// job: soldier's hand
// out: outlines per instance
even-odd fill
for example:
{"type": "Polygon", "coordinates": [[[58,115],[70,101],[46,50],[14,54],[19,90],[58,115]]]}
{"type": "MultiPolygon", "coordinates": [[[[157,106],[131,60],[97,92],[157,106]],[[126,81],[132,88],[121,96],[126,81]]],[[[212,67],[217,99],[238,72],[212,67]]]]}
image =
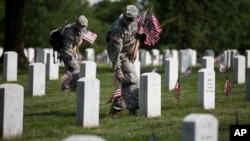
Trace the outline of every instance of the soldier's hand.
{"type": "Polygon", "coordinates": [[[118,80],[119,81],[121,82],[124,78],[124,76],[121,70],[119,69],[117,69],[115,73],[115,76],[118,80]]]}

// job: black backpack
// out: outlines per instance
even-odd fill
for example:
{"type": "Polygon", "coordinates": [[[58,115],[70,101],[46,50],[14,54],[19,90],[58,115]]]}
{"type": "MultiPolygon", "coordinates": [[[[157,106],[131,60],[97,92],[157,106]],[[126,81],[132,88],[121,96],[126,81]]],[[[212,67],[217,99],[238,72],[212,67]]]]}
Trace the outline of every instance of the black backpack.
{"type": "Polygon", "coordinates": [[[51,46],[53,49],[53,53],[54,63],[59,63],[55,61],[57,60],[56,59],[60,61],[61,61],[60,57],[60,53],[59,51],[63,44],[62,45],[63,41],[63,33],[66,28],[70,26],[66,20],[65,24],[58,28],[53,30],[49,33],[49,42],[51,46]],[[56,53],[54,52],[57,52],[57,56],[56,58],[56,53]]]}

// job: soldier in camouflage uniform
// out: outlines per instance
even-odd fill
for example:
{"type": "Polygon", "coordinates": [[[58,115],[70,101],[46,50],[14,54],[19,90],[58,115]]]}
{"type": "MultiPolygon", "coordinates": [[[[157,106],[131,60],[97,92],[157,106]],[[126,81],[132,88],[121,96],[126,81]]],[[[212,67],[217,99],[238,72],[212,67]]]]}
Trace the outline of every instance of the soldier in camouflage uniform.
{"type": "Polygon", "coordinates": [[[64,91],[67,89],[76,90],[77,82],[77,81],[79,77],[80,68],[76,57],[76,49],[82,44],[83,40],[80,38],[82,33],[83,32],[87,30],[88,23],[88,19],[83,15],[82,15],[80,16],[79,16],[76,22],[71,24],[66,27],[63,33],[63,42],[59,52],[60,54],[60,58],[63,62],[67,72],[63,75],[61,79],[63,83],[62,86],[62,91],[64,91]]]}
{"type": "MultiPolygon", "coordinates": [[[[106,38],[108,55],[112,63],[112,66],[115,72],[115,79],[119,80],[122,85],[122,96],[124,100],[126,107],[129,111],[129,115],[136,115],[136,111],[139,107],[139,102],[138,97],[139,93],[138,82],[138,77],[135,70],[134,64],[134,60],[130,58],[129,50],[131,49],[130,47],[134,45],[137,37],[137,25],[136,18],[139,12],[138,8],[134,5],[127,5],[124,12],[120,16],[111,26],[106,38]]],[[[116,97],[111,105],[111,109],[109,113],[112,116],[117,115],[115,114],[125,108],[122,103],[122,99],[116,97]]]]}

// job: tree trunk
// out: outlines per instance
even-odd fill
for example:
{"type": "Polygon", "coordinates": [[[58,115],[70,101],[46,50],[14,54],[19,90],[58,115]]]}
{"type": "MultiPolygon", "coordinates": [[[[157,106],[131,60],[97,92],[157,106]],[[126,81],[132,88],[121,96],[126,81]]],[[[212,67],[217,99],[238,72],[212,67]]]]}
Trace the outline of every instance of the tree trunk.
{"type": "Polygon", "coordinates": [[[28,59],[25,57],[24,52],[24,41],[23,22],[23,16],[24,0],[5,0],[5,27],[4,46],[4,52],[9,51],[13,51],[17,52],[18,56],[18,64],[26,64],[28,63],[28,59]]]}

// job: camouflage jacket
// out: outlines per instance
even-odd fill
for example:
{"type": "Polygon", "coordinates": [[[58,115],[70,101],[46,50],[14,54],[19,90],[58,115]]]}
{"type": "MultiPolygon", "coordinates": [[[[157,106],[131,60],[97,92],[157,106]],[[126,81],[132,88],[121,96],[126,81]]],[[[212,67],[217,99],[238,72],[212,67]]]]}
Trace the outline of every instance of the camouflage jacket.
{"type": "Polygon", "coordinates": [[[107,45],[107,49],[109,57],[112,62],[113,68],[115,70],[120,68],[121,64],[121,56],[124,55],[126,56],[127,50],[128,52],[128,47],[135,42],[137,31],[137,23],[138,22],[134,21],[128,25],[123,24],[121,17],[112,24],[110,29],[107,35],[106,39],[107,45]]]}
{"type": "Polygon", "coordinates": [[[72,48],[79,43],[81,39],[80,36],[81,33],[80,32],[76,32],[76,27],[74,26],[77,26],[73,23],[74,24],[70,24],[67,28],[66,26],[64,33],[63,31],[63,41],[62,45],[63,45],[60,50],[60,52],[67,52],[69,54],[73,53],[72,52],[72,48]]]}

